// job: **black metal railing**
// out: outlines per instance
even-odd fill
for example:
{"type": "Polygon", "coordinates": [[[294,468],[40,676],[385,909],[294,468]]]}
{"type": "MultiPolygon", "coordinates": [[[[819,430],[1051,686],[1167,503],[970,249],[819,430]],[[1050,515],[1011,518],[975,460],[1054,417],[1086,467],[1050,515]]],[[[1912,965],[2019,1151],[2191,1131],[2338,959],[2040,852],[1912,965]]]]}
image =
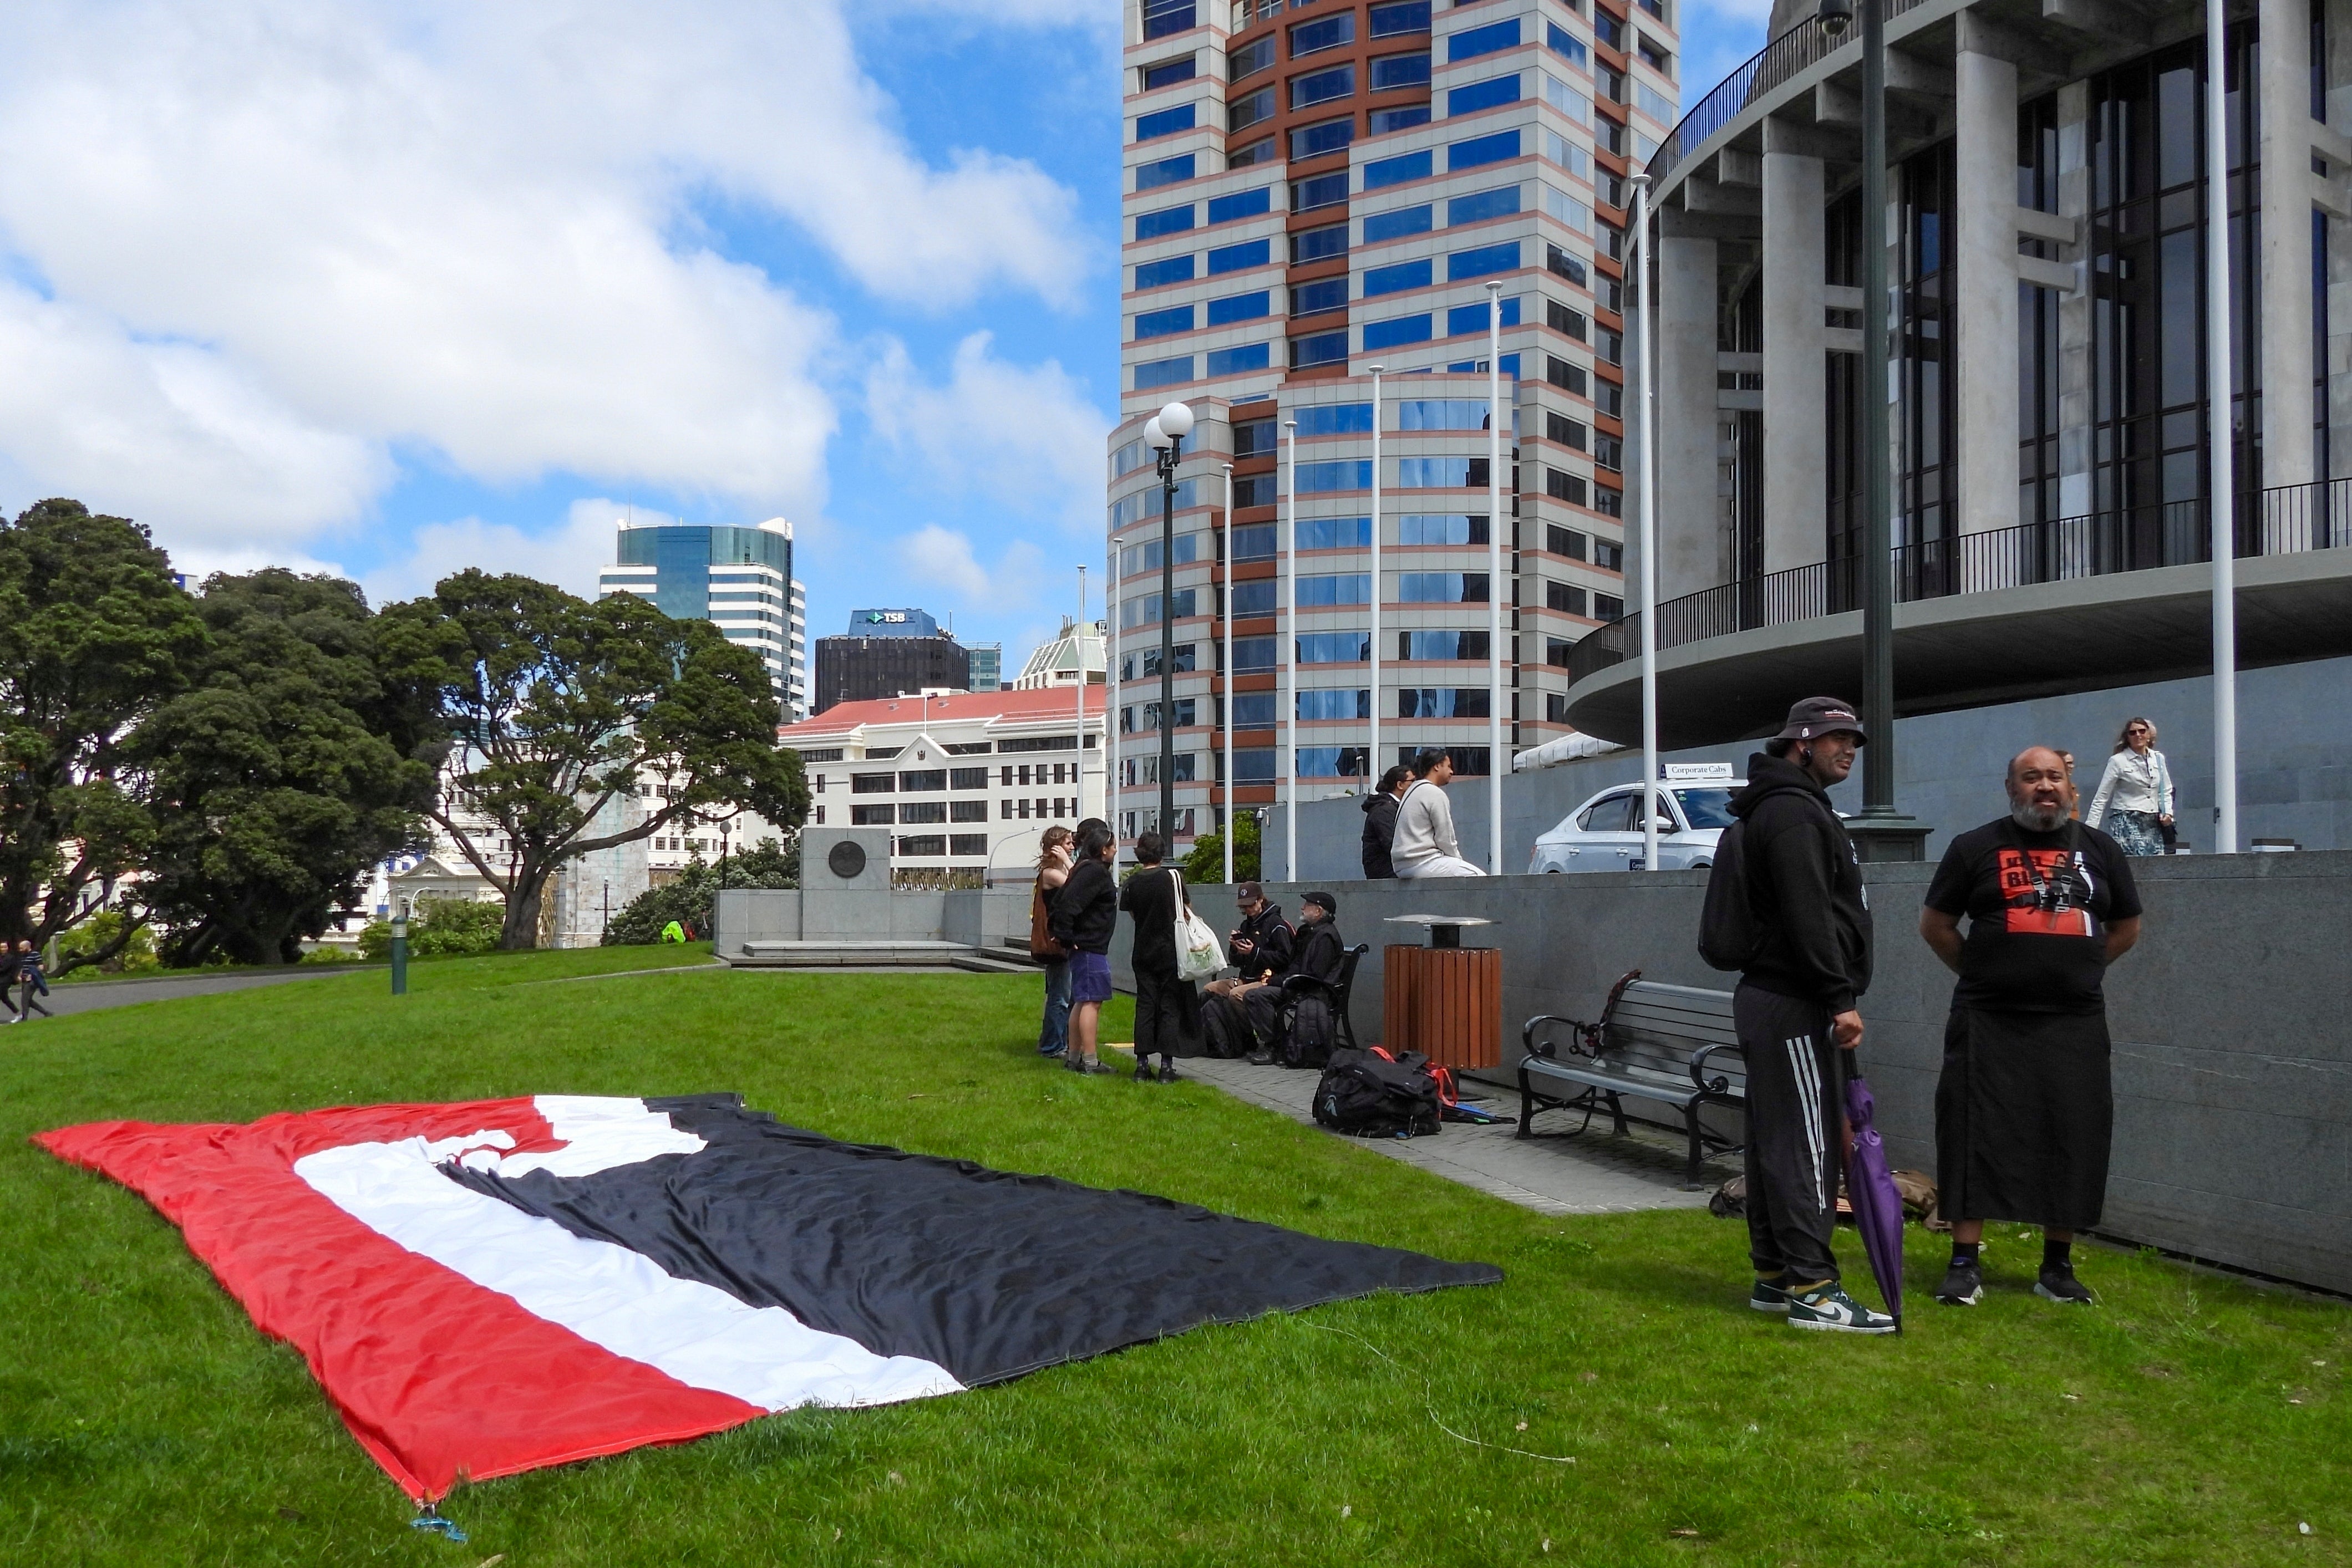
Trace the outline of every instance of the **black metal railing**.
{"type": "MultiPolygon", "coordinates": [[[[1896,548],[1891,564],[1898,603],[2210,561],[2207,504],[2190,500],[2035,523],[1896,548]]],[[[1860,560],[1843,557],[1719,586],[1663,602],[1658,609],[1660,651],[1732,633],[1811,620],[1860,609],[1860,560]]],[[[2234,555],[2241,559],[2352,547],[2352,479],[2337,479],[2241,496],[2233,517],[2234,555]]],[[[1637,655],[1642,615],[1637,612],[1589,633],[1568,651],[1567,666],[1571,683],[1637,655]]]]}

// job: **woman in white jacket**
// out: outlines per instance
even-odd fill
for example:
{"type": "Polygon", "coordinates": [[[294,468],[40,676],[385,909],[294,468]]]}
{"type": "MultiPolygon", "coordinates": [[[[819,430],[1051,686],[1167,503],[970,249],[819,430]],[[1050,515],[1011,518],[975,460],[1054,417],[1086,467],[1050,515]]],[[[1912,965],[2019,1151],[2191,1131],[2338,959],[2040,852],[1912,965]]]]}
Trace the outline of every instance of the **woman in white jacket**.
{"type": "Polygon", "coordinates": [[[2174,790],[2166,758],[2154,746],[2158,732],[2152,721],[2134,716],[2124,727],[2084,821],[2092,828],[2104,828],[2127,856],[2160,856],[2166,852],[2165,831],[2174,823],[2174,790]]]}
{"type": "Polygon", "coordinates": [[[1399,805],[1390,858],[1399,879],[1482,876],[1486,873],[1461,857],[1444,786],[1454,775],[1449,754],[1433,748],[1421,751],[1412,761],[1413,779],[1399,805]]]}

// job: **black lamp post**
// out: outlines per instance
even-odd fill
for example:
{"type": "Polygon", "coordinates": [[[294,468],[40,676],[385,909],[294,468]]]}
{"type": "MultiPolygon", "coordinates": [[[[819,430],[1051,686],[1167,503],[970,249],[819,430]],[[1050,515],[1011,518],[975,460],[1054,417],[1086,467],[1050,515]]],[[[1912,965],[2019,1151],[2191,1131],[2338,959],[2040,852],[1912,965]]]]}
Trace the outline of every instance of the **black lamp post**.
{"type": "Polygon", "coordinates": [[[1182,442],[1193,426],[1193,415],[1185,403],[1171,401],[1146,425],[1146,440],[1156,451],[1163,499],[1162,562],[1160,606],[1160,791],[1158,828],[1164,844],[1172,849],[1174,831],[1173,749],[1173,504],[1182,442]]]}
{"type": "Polygon", "coordinates": [[[1922,860],[1928,827],[1901,813],[1895,804],[1893,625],[1894,612],[1892,487],[1886,388],[1888,356],[1888,283],[1885,238],[1887,151],[1885,76],[1885,0],[1819,0],[1819,23],[1832,38],[1843,35],[1859,7],[1862,23],[1863,89],[1864,340],[1861,369],[1864,536],[1861,562],[1864,653],[1860,712],[1870,739],[1862,751],[1864,806],[1846,824],[1863,859],[1878,861],[1922,860]]]}

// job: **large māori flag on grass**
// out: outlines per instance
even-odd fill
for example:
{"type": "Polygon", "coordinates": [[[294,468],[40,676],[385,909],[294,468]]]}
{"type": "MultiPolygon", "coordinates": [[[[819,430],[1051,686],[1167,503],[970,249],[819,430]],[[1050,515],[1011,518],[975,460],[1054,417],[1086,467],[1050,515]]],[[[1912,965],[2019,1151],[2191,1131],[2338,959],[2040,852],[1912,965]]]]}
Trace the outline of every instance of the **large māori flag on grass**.
{"type": "Polygon", "coordinates": [[[40,1134],[45,1149],[122,1182],[157,1206],[263,1331],[297,1346],[364,1448],[415,1499],[436,1500],[455,1484],[707,1434],[787,1407],[873,1405],[947,1394],[1193,1328],[1382,1291],[1408,1291],[1498,1281],[1498,1270],[1368,1245],[1331,1241],[1159,1198],[827,1139],[716,1095],[648,1100],[556,1096],[443,1104],[360,1107],[276,1115],[245,1125],[98,1123],[40,1134]]]}

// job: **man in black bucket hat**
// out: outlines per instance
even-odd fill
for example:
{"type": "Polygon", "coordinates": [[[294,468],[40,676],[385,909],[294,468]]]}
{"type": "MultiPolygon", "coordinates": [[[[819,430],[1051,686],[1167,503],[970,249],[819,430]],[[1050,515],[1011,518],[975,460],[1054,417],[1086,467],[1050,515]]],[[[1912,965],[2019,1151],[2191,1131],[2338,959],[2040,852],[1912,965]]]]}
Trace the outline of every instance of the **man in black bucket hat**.
{"type": "Polygon", "coordinates": [[[1785,1312],[1793,1327],[1864,1333],[1892,1333],[1895,1320],[1862,1306],[1843,1291],[1831,1245],[1842,1161],[1839,1144],[1844,1070],[1839,1053],[1854,1049],[1864,1031],[1856,1003],[1871,977],[1871,921],[1854,847],[1825,792],[1848,776],[1867,733],[1851,703],[1814,696],[1793,705],[1782,727],[1748,763],[1748,786],[1728,803],[1741,838],[1737,855],[1717,860],[1718,876],[1737,862],[1754,936],[1735,995],[1735,1024],[1748,1071],[1747,1212],[1756,1278],[1749,1303],[1759,1311],[1785,1312]]]}

